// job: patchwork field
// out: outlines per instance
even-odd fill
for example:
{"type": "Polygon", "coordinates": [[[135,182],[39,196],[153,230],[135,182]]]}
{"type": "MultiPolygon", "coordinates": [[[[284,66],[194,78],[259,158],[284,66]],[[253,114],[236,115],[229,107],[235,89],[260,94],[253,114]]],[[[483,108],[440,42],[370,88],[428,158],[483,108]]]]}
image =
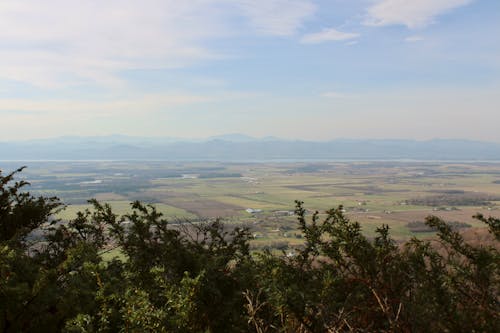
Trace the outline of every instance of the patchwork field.
{"type": "Polygon", "coordinates": [[[37,194],[59,196],[69,206],[58,216],[63,219],[71,219],[78,211],[88,207],[86,201],[91,198],[110,203],[118,214],[124,214],[129,211],[129,202],[136,200],[152,203],[169,219],[198,221],[203,218],[223,217],[228,224],[244,224],[250,226],[255,235],[254,246],[269,246],[277,248],[285,248],[301,243],[301,236],[296,230],[295,220],[292,215],[295,200],[304,201],[307,209],[312,212],[316,210],[323,212],[330,208],[343,205],[347,215],[361,223],[367,235],[373,235],[375,228],[384,223],[389,225],[394,236],[402,240],[412,236],[426,237],[432,234],[421,223],[427,215],[438,215],[464,229],[482,226],[471,218],[478,211],[486,215],[500,216],[500,163],[445,163],[399,162],[259,163],[252,164],[223,163],[110,162],[0,162],[0,168],[5,173],[26,164],[30,166],[19,175],[31,183],[30,192],[37,194]]]}

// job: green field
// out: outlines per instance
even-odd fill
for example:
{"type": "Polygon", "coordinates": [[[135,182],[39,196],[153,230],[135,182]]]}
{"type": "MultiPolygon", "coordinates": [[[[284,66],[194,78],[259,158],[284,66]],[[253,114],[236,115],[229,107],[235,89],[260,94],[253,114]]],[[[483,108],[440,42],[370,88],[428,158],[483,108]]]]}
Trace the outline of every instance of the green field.
{"type": "MultiPolygon", "coordinates": [[[[389,224],[395,237],[402,240],[412,236],[426,237],[432,234],[421,230],[417,232],[408,227],[408,223],[422,221],[429,215],[438,215],[449,221],[466,223],[473,227],[481,226],[471,218],[477,212],[500,217],[500,163],[358,162],[289,163],[214,163],[122,162],[32,162],[21,175],[32,183],[30,191],[35,194],[59,196],[68,206],[58,217],[66,220],[74,217],[76,212],[89,207],[86,201],[91,198],[110,203],[116,213],[122,215],[130,211],[130,201],[139,200],[153,204],[170,220],[222,217],[229,224],[244,224],[250,227],[255,236],[254,244],[263,246],[287,244],[291,246],[301,242],[293,216],[287,216],[294,210],[294,200],[304,201],[307,210],[323,212],[342,203],[348,216],[360,222],[366,234],[371,236],[382,223],[389,224]],[[247,209],[257,210],[248,214],[247,209]]],[[[10,171],[24,163],[2,162],[0,169],[10,171]]]]}

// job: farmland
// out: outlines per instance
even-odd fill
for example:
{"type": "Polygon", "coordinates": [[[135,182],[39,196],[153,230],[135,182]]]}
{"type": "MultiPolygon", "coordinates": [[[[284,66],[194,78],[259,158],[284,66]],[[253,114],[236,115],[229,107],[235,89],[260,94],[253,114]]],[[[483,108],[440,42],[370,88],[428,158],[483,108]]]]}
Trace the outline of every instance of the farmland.
{"type": "Polygon", "coordinates": [[[7,172],[26,164],[30,166],[19,175],[31,183],[30,191],[36,195],[58,196],[69,206],[58,215],[63,219],[73,218],[77,211],[85,209],[89,198],[94,198],[111,204],[117,214],[127,213],[131,201],[138,200],[154,204],[170,220],[176,222],[188,220],[196,222],[205,218],[222,217],[227,224],[242,224],[250,227],[255,237],[253,245],[285,248],[301,243],[301,235],[296,232],[295,220],[293,216],[294,200],[304,201],[307,210],[321,212],[342,204],[349,218],[360,222],[366,235],[372,236],[376,227],[384,223],[391,227],[391,234],[399,240],[406,240],[413,236],[426,237],[433,234],[420,224],[427,215],[437,215],[461,228],[471,228],[480,226],[471,216],[479,212],[487,215],[500,216],[500,164],[494,163],[371,162],[311,162],[289,163],[227,163],[205,162],[201,163],[145,162],[119,162],[94,161],[84,162],[0,162],[0,169],[7,172]]]}

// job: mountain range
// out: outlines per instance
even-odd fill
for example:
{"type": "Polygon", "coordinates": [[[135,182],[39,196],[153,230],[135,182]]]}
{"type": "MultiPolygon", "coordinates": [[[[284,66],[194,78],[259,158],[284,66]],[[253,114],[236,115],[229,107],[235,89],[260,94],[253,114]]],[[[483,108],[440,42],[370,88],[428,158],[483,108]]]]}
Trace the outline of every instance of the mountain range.
{"type": "Polygon", "coordinates": [[[168,137],[136,137],[117,135],[94,137],[84,137],[70,136],[47,139],[20,141],[8,141],[0,142],[0,160],[155,160],[188,161],[285,161],[318,160],[428,160],[451,161],[500,161],[500,143],[450,139],[435,139],[426,141],[382,139],[339,139],[328,141],[285,140],[273,137],[255,138],[240,134],[229,134],[205,139],[180,139],[168,137]]]}

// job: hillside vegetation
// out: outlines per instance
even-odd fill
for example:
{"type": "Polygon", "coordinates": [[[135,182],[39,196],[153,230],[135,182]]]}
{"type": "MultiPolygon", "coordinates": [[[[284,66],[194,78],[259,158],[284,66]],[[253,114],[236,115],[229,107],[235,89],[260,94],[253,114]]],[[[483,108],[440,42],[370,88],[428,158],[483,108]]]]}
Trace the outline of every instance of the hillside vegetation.
{"type": "Polygon", "coordinates": [[[118,217],[109,205],[91,199],[93,208],[83,211],[65,224],[53,218],[64,204],[56,197],[34,197],[24,190],[27,183],[13,179],[19,171],[0,176],[0,332],[496,332],[500,331],[499,262],[500,219],[476,215],[476,219],[485,223],[491,235],[489,242],[467,242],[457,230],[439,218],[429,215],[425,224],[438,232],[434,241],[413,239],[401,246],[391,239],[389,226],[381,225],[372,240],[363,235],[360,224],[346,218],[341,206],[327,211],[325,217],[318,214],[307,215],[302,202],[297,200],[295,210],[298,231],[303,235],[304,244],[293,252],[274,253],[269,251],[251,252],[249,242],[252,236],[246,228],[225,229],[220,220],[213,220],[201,223],[170,224],[154,206],[135,201],[127,214],[118,217]]]}

